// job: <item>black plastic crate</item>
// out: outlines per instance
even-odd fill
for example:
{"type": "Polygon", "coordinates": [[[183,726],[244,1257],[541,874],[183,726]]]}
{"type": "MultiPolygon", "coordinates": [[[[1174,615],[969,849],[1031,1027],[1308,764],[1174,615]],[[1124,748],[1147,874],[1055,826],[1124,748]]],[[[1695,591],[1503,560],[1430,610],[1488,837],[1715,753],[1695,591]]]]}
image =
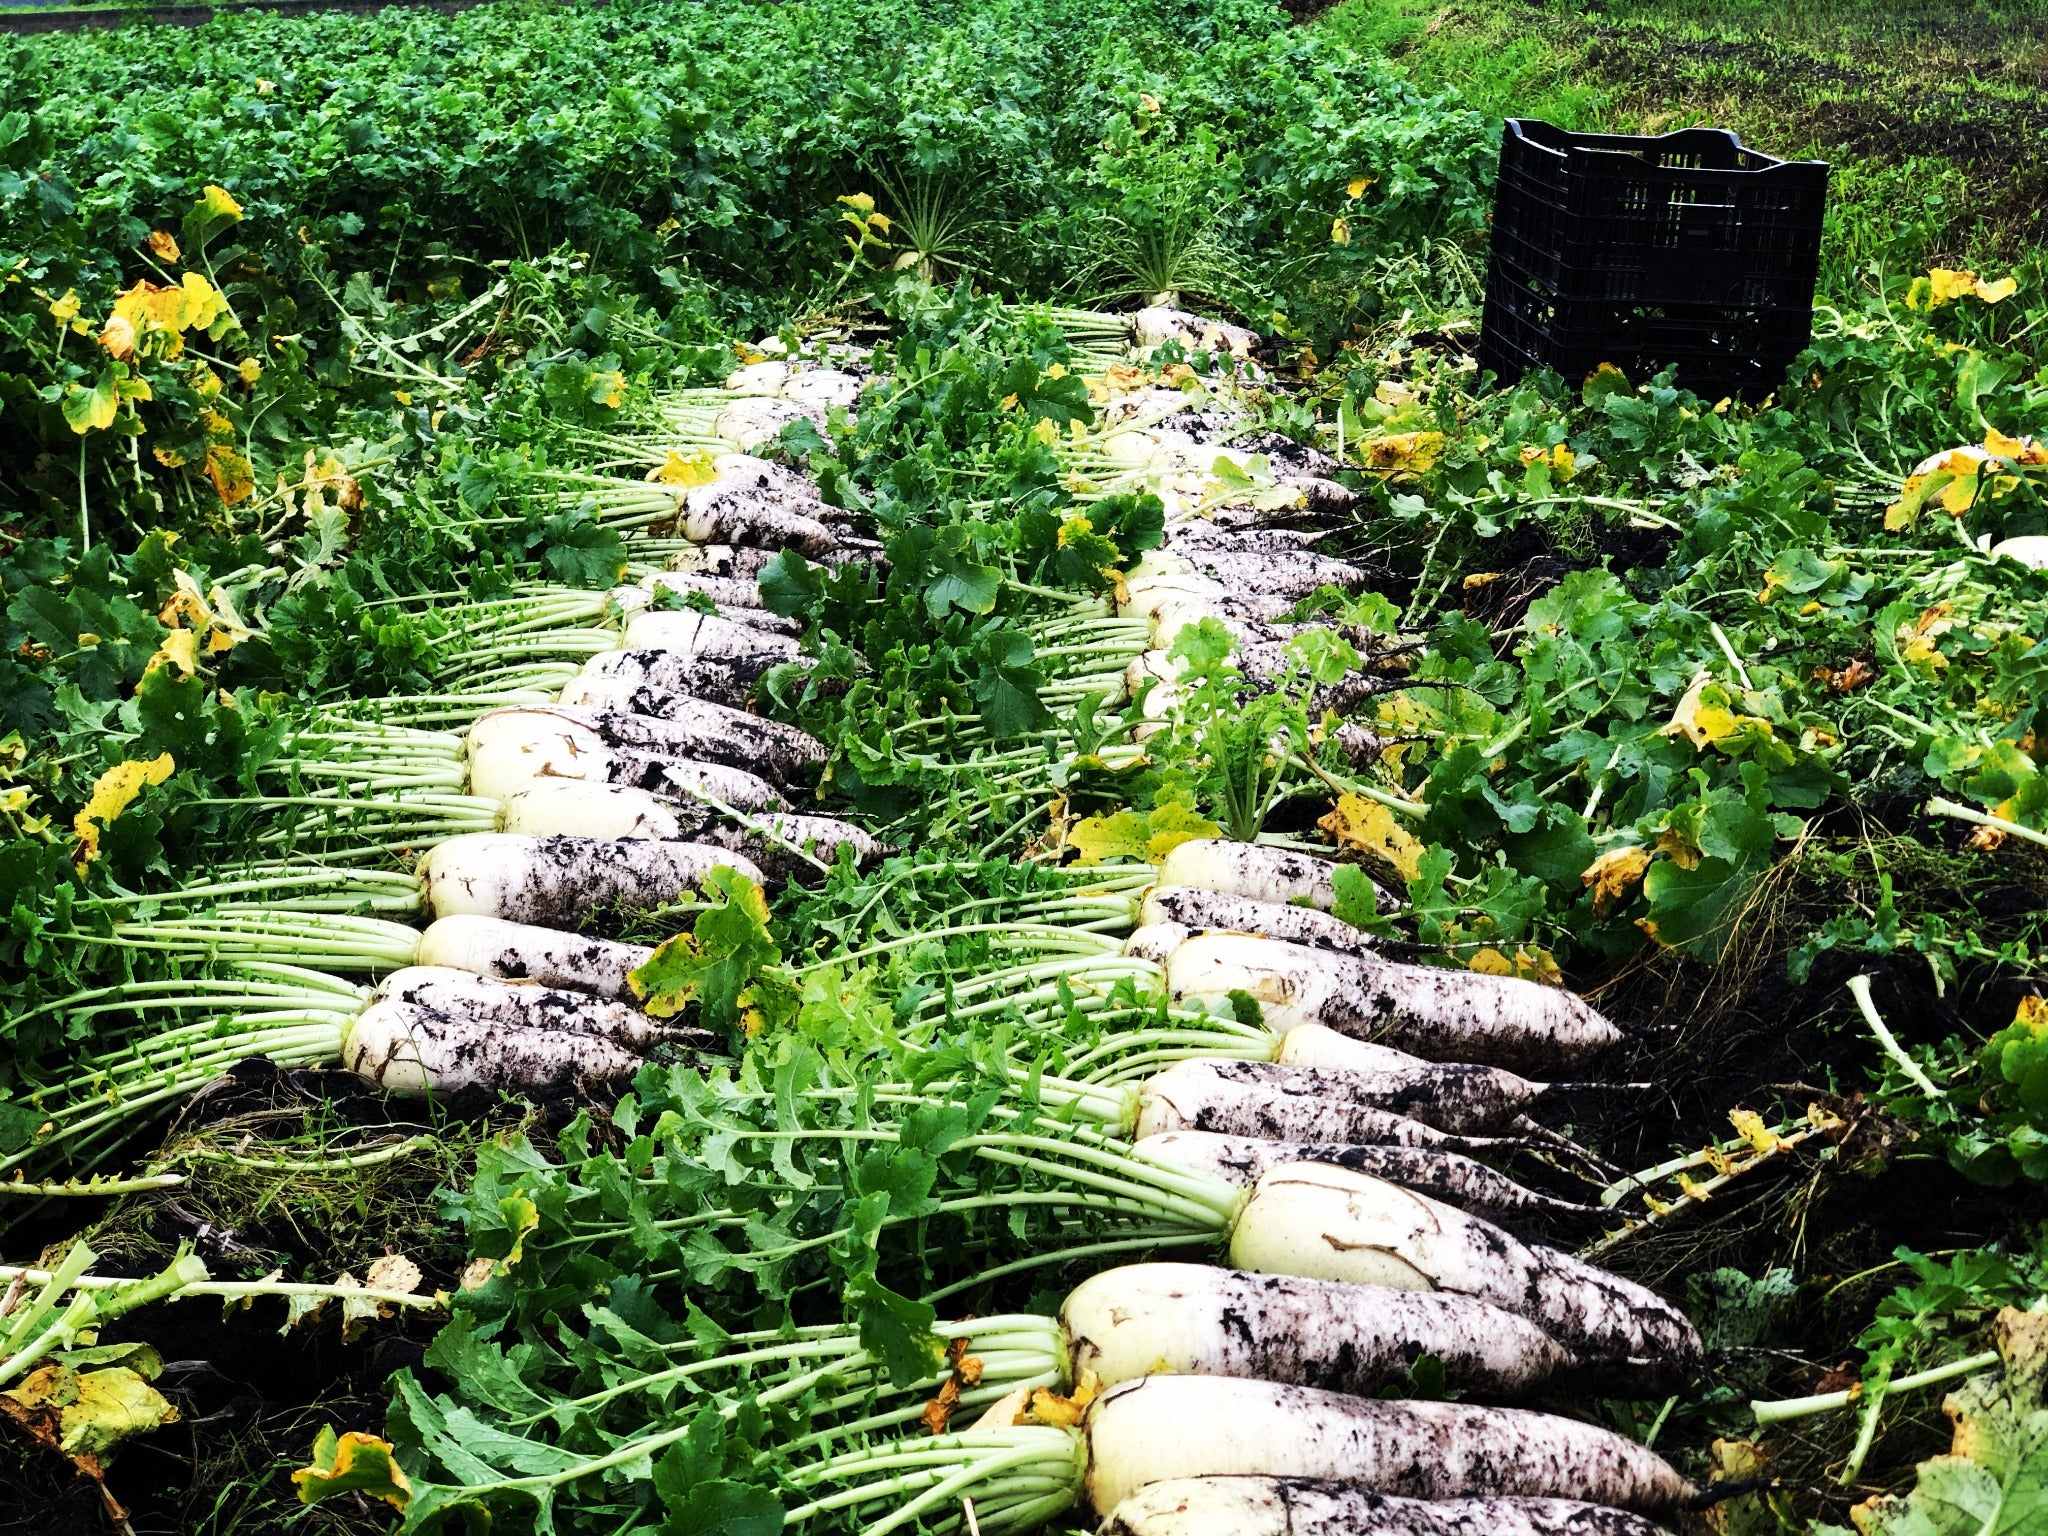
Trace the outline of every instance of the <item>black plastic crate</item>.
{"type": "Polygon", "coordinates": [[[1551,367],[1573,381],[1610,362],[1636,383],[1675,363],[1680,384],[1707,397],[1764,394],[1780,385],[1786,367],[1809,340],[1829,165],[1822,161],[1785,162],[1746,148],[1732,132],[1697,128],[1654,137],[1570,133],[1537,120],[1510,119],[1505,126],[1495,198],[1490,261],[1479,362],[1509,384],[1534,368],[1551,367]]]}

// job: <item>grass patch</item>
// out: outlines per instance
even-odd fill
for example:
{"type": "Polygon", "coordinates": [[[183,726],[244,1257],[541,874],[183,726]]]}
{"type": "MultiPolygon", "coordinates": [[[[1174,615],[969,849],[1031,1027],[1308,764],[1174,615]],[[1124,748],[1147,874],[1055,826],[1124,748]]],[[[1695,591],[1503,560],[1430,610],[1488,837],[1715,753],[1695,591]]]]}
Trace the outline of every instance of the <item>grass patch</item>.
{"type": "Polygon", "coordinates": [[[1483,7],[1416,0],[1347,0],[1315,23],[1353,44],[1394,56],[1426,87],[1455,89],[1487,116],[1535,116],[1577,131],[1659,133],[1697,125],[1726,127],[1769,154],[1829,159],[1835,165],[1824,286],[1838,291],[1873,262],[1997,266],[2048,243],[2048,175],[2038,150],[2048,126],[2048,2],[1942,4],[1937,0],[1764,3],[1760,0],[1617,0],[1580,10],[1518,0],[1483,7]]]}

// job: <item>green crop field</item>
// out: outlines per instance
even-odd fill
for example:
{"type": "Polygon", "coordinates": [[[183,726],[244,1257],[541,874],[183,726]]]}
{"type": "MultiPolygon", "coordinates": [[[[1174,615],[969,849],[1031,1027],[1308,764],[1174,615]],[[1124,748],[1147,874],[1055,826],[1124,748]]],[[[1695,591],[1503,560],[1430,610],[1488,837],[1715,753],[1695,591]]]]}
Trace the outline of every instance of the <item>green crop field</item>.
{"type": "Polygon", "coordinates": [[[2048,5],[1937,3],[1127,0],[492,0],[462,13],[242,14],[11,39],[0,69],[0,1533],[495,1532],[635,1536],[1107,1531],[1125,1536],[2030,1536],[2048,1469],[2048,783],[2034,693],[2048,674],[2048,5]],[[1655,357],[1501,379],[1480,362],[1495,174],[1506,117],[1613,135],[1724,127],[1761,152],[1830,163],[1809,344],[1746,390],[1693,389],[1655,357]]]}

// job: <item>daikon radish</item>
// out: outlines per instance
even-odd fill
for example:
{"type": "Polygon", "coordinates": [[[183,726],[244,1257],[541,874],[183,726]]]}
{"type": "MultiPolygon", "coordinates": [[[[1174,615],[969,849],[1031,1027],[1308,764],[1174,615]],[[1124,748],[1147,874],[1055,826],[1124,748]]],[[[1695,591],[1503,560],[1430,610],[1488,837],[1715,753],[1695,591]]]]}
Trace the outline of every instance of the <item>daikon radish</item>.
{"type": "Polygon", "coordinates": [[[1294,1141],[1473,1149],[1489,1145],[1455,1135],[1357,1096],[1347,1097],[1342,1075],[1258,1062],[1201,1060],[1184,1061],[1148,1078],[1138,1089],[1140,1109],[1134,1133],[1141,1138],[1174,1131],[1193,1130],[1294,1141]]]}
{"type": "Polygon", "coordinates": [[[1243,1475],[1166,1480],[1149,1484],[1116,1506],[1098,1536],[1669,1536],[1661,1527],[1637,1514],[1574,1500],[1510,1497],[1424,1501],[1378,1493],[1355,1482],[1243,1475]]]}
{"type": "Polygon", "coordinates": [[[423,931],[417,950],[421,966],[450,967],[487,977],[530,982],[599,996],[624,999],[632,996],[627,977],[652,956],[651,948],[483,916],[461,915],[438,919],[423,931]]]}
{"type": "Polygon", "coordinates": [[[1159,885],[1146,893],[1140,916],[1140,923],[1173,922],[1195,931],[1218,931],[1244,933],[1367,958],[1376,954],[1373,935],[1324,911],[1293,904],[1262,900],[1189,885],[1159,885]]]}
{"type": "Polygon", "coordinates": [[[479,833],[448,839],[430,851],[419,866],[428,904],[435,917],[478,916],[547,928],[572,928],[599,908],[648,909],[670,904],[701,887],[712,868],[727,866],[759,884],[765,880],[758,866],[729,850],[691,843],[651,840],[479,833]]]}
{"type": "Polygon", "coordinates": [[[469,740],[489,739],[500,718],[539,714],[588,729],[603,745],[745,769],[786,787],[810,778],[829,756],[829,748],[798,728],[727,706],[671,693],[645,690],[612,680],[580,679],[583,703],[527,706],[489,712],[471,725],[469,740]],[[657,708],[635,708],[645,701],[657,708]]]}
{"type": "Polygon", "coordinates": [[[1570,1363],[1568,1353],[1533,1323],[1468,1297],[1240,1272],[1196,1263],[1152,1263],[1117,1268],[1092,1277],[1070,1292],[1061,1313],[1075,1380],[1092,1371],[1103,1386],[1163,1372],[1240,1377],[1370,1396],[1406,1378],[1417,1356],[1428,1353],[1443,1364],[1447,1386],[1501,1398],[1528,1394],[1570,1363]]]}
{"type": "Polygon", "coordinates": [[[1702,1341],[1681,1312],[1647,1289],[1552,1248],[1524,1243],[1490,1223],[1387,1181],[1324,1163],[1276,1167],[1259,1178],[1231,1230],[1231,1261],[1239,1268],[1409,1288],[1452,1291],[1486,1300],[1530,1319],[1585,1361],[1665,1377],[1686,1375],[1702,1360],[1702,1341]]]}
{"type": "Polygon", "coordinates": [[[1217,839],[1197,839],[1179,844],[1170,850],[1159,866],[1159,886],[1190,886],[1275,903],[1303,902],[1327,912],[1337,901],[1333,880],[1336,863],[1310,855],[1265,845],[1217,839]]]}
{"type": "MultiPolygon", "coordinates": [[[[1615,1026],[1572,993],[1529,980],[1341,955],[1269,939],[1211,932],[1189,939],[1170,955],[1164,969],[1175,1001],[1200,1003],[1222,1012],[1232,992],[1246,992],[1260,1004],[1267,1024],[1281,1034],[1300,1024],[1315,1023],[1356,1038],[1381,1041],[1432,1061],[1462,1061],[1543,1072],[1584,1064],[1622,1041],[1615,1026]]],[[[1164,874],[1182,849],[1175,849],[1161,869],[1164,874]]]]}
{"type": "Polygon", "coordinates": [[[410,1096],[441,1096],[471,1088],[547,1097],[572,1092],[584,1083],[622,1083],[643,1066],[643,1059],[631,1051],[591,1035],[455,1017],[418,1005],[386,1000],[373,1004],[355,1019],[343,1037],[341,1055],[344,1068],[387,1092],[410,1096]]]}
{"type": "Polygon", "coordinates": [[[1297,1142],[1195,1131],[1153,1134],[1134,1143],[1133,1152],[1144,1159],[1249,1187],[1268,1171],[1289,1163],[1326,1163],[1378,1178],[1431,1197],[1457,1209],[1517,1227],[1550,1217],[1580,1222],[1605,1216],[1602,1208],[1579,1205],[1532,1190],[1469,1156],[1444,1148],[1297,1142]]]}
{"type": "Polygon", "coordinates": [[[421,965],[399,969],[383,979],[376,992],[376,1001],[401,1003],[453,1019],[591,1036],[639,1052],[667,1041],[688,1040],[701,1048],[712,1041],[707,1034],[661,1023],[626,1003],[536,984],[507,982],[448,967],[421,965]]]}
{"type": "Polygon", "coordinates": [[[1115,1386],[1091,1403],[1086,1419],[1087,1493],[1095,1512],[1106,1516],[1141,1487],[1169,1479],[1236,1474],[1330,1478],[1389,1493],[1424,1499],[1507,1496],[1563,1497],[1649,1512],[1674,1509],[1693,1492],[1684,1479],[1655,1453],[1613,1432],[1576,1420],[1522,1410],[1445,1402],[1373,1400],[1302,1387],[1201,1376],[1154,1375],[1115,1386]]]}

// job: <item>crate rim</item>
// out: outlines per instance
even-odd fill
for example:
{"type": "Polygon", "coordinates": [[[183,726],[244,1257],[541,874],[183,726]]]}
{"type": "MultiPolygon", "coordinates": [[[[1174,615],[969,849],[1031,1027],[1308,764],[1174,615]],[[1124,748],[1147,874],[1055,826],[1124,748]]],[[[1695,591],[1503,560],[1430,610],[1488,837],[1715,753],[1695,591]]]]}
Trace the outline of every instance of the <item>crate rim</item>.
{"type": "Polygon", "coordinates": [[[1682,139],[1710,136],[1724,141],[1731,147],[1766,163],[1746,170],[1644,166],[1661,174],[1720,177],[1764,174],[1786,168],[1817,168],[1824,172],[1832,170],[1830,161],[1818,159],[1785,159],[1747,145],[1735,130],[1700,126],[1680,129],[1656,135],[1595,134],[1566,129],[1541,118],[1511,117],[1503,120],[1503,142],[1510,138],[1528,149],[1566,164],[1572,152],[1613,157],[1642,164],[1640,150],[1682,139]],[[1534,127],[1571,142],[1561,147],[1546,143],[1528,131],[1534,127]]]}

